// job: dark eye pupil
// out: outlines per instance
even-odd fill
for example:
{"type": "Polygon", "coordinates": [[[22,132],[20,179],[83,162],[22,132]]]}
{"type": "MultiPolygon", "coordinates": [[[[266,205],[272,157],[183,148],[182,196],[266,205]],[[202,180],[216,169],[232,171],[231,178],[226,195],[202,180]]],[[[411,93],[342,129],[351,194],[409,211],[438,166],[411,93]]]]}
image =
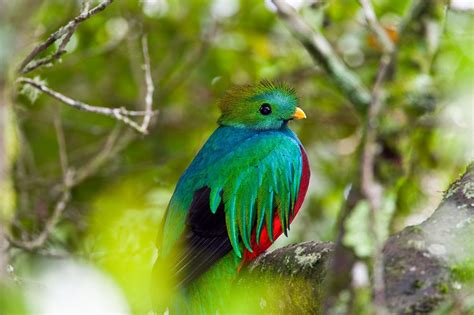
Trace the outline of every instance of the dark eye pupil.
{"type": "Polygon", "coordinates": [[[261,105],[260,109],[260,113],[263,115],[267,115],[271,114],[272,110],[270,104],[266,103],[265,103],[261,105]]]}

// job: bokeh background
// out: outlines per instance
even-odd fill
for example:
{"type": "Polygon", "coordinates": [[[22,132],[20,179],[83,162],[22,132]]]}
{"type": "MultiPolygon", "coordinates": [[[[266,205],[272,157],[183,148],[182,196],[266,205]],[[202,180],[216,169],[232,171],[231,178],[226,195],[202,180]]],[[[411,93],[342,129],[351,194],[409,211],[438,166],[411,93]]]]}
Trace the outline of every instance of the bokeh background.
{"type": "MultiPolygon", "coordinates": [[[[219,115],[217,101],[232,85],[252,83],[265,79],[285,81],[296,89],[300,104],[309,118],[290,124],[308,151],[312,174],[309,192],[300,215],[293,223],[289,238],[282,237],[275,246],[310,240],[333,241],[337,232],[335,223],[358,164],[358,149],[362,136],[362,120],[322,68],[315,63],[278,17],[270,1],[235,0],[191,1],[157,0],[117,1],[78,27],[60,61],[28,74],[69,97],[99,106],[124,107],[138,110],[144,107],[145,85],[142,68],[141,37],[147,34],[153,78],[156,88],[153,107],[159,110],[149,135],[142,136],[110,118],[73,109],[33,89],[14,85],[14,69],[34,46],[80,12],[81,1],[44,0],[0,1],[0,70],[3,86],[9,89],[14,110],[15,158],[10,192],[4,190],[3,219],[11,223],[11,234],[18,239],[29,239],[41,231],[61,193],[62,173],[57,137],[57,124],[63,128],[69,167],[83,171],[103,150],[109,138],[115,137],[114,152],[73,189],[64,213],[44,244],[32,253],[15,247],[9,250],[8,272],[18,285],[16,290],[0,290],[0,312],[5,314],[61,311],[68,307],[85,312],[89,309],[128,313],[146,313],[151,309],[148,297],[150,267],[156,254],[154,244],[160,221],[179,176],[214,129],[219,115]]],[[[384,91],[386,103],[380,118],[376,175],[386,189],[384,204],[388,211],[388,233],[393,234],[408,225],[420,223],[431,214],[441,199],[444,191],[474,156],[474,12],[470,1],[452,1],[450,8],[443,6],[409,28],[398,53],[398,59],[384,91]]],[[[381,54],[380,46],[370,34],[357,1],[347,0],[317,1],[289,1],[311,26],[321,30],[347,65],[369,86],[374,80],[381,54]]],[[[374,4],[379,20],[388,30],[396,28],[411,1],[376,0],[374,4]]],[[[350,238],[360,255],[370,255],[366,213],[352,218],[350,238]]]]}

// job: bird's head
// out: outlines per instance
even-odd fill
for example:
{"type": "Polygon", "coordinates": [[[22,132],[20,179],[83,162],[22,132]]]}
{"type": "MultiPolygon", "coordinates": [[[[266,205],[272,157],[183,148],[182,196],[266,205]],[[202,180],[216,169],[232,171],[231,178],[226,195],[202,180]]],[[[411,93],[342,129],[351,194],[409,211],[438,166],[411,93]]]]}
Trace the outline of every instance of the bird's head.
{"type": "Polygon", "coordinates": [[[306,118],[305,114],[297,105],[297,99],[294,90],[286,85],[281,83],[272,83],[268,81],[264,81],[257,85],[249,85],[236,87],[230,90],[223,98],[220,103],[220,108],[222,113],[218,121],[220,125],[254,129],[259,130],[265,130],[278,129],[285,125],[289,120],[306,118]]]}

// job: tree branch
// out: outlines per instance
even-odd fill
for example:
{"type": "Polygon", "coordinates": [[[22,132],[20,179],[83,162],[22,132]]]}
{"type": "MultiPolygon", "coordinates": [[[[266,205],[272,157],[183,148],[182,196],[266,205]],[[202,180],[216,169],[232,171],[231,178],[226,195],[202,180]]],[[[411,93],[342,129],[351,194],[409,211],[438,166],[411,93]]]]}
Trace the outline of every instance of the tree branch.
{"type": "Polygon", "coordinates": [[[21,63],[18,70],[18,74],[26,74],[42,66],[53,62],[61,57],[66,52],[65,48],[78,25],[98,13],[106,9],[114,0],[105,0],[93,8],[88,10],[90,5],[88,1],[83,3],[83,9],[80,15],[77,16],[48,37],[45,41],[36,46],[30,53],[21,63]],[[33,62],[36,57],[47,49],[58,40],[63,37],[64,37],[56,52],[47,57],[36,60],[38,61],[33,62]]]}
{"type": "MultiPolygon", "coordinates": [[[[29,78],[21,77],[16,80],[17,83],[27,84],[49,95],[67,105],[82,111],[90,112],[107,116],[118,120],[139,132],[146,135],[148,131],[134,121],[129,118],[132,116],[141,116],[148,117],[157,114],[159,111],[135,111],[127,110],[123,107],[117,108],[113,108],[94,106],[71,98],[49,88],[45,85],[35,80],[29,78]]],[[[148,129],[149,120],[146,126],[148,129]]]]}
{"type": "MultiPolygon", "coordinates": [[[[463,292],[455,289],[457,280],[451,271],[455,266],[472,260],[474,251],[474,161],[467,169],[464,175],[450,186],[442,201],[430,218],[418,225],[409,227],[390,237],[383,248],[385,296],[388,310],[391,314],[410,314],[429,313],[433,311],[456,292],[463,292]]],[[[262,285],[268,285],[272,295],[279,294],[272,289],[280,280],[286,285],[281,297],[275,297],[282,303],[269,307],[276,307],[279,314],[283,312],[307,314],[322,314],[322,299],[326,290],[325,283],[334,253],[334,245],[330,243],[319,243],[312,241],[287,246],[262,255],[251,264],[247,271],[251,276],[240,281],[240,285],[246,285],[245,279],[255,280],[262,285]]],[[[257,300],[265,300],[266,296],[258,296],[257,300]]]]}
{"type": "MultiPolygon", "coordinates": [[[[365,120],[363,141],[361,145],[361,153],[359,167],[355,181],[338,220],[338,236],[336,242],[334,259],[331,264],[327,295],[325,302],[326,312],[334,306],[341,291],[347,288],[351,281],[350,273],[357,259],[353,249],[345,245],[343,241],[346,233],[345,228],[345,222],[359,202],[366,200],[369,207],[370,213],[370,233],[374,239],[374,251],[372,257],[372,272],[374,305],[378,308],[376,313],[384,313],[385,305],[383,273],[384,269],[380,236],[375,229],[377,213],[381,208],[383,197],[383,186],[376,181],[374,174],[375,160],[377,148],[378,118],[383,107],[383,100],[381,100],[383,83],[387,80],[389,70],[396,57],[396,53],[400,40],[396,45],[392,43],[379,23],[369,0],[359,0],[371,31],[375,34],[384,47],[384,52],[381,57],[376,77],[372,89],[365,120]]],[[[415,20],[420,14],[422,9],[426,9],[425,4],[415,0],[405,16],[398,30],[398,35],[406,30],[409,24],[415,20]]]]}
{"type": "MultiPolygon", "coordinates": [[[[65,139],[60,119],[57,115],[54,120],[58,143],[60,162],[63,173],[63,181],[61,185],[62,192],[54,207],[52,214],[47,220],[40,233],[30,240],[19,240],[8,236],[10,247],[17,247],[29,251],[35,251],[42,247],[59,221],[71,197],[71,189],[92,175],[107,161],[119,151],[123,149],[134,137],[131,133],[127,133],[119,140],[120,128],[115,128],[107,139],[101,151],[82,167],[75,171],[69,167],[65,139]]],[[[113,118],[127,125],[142,134],[147,134],[153,117],[159,111],[153,111],[153,99],[154,87],[151,75],[150,57],[147,38],[143,36],[141,40],[144,63],[142,67],[144,72],[146,89],[145,102],[145,111],[133,111],[122,108],[113,108],[94,106],[71,98],[51,89],[38,80],[23,77],[17,78],[16,83],[28,85],[52,97],[69,106],[79,110],[99,114],[113,118]],[[137,116],[143,116],[143,122],[139,124],[130,118],[137,116]]],[[[21,64],[19,73],[27,73],[60,57],[65,51],[65,47],[79,24],[104,9],[114,1],[103,1],[97,6],[89,10],[91,1],[85,0],[82,3],[82,11],[80,15],[51,35],[47,40],[36,47],[21,64]],[[63,36],[64,37],[57,51],[52,55],[33,62],[35,57],[63,36]]]]}
{"type": "Polygon", "coordinates": [[[89,161],[84,165],[76,170],[76,174],[73,180],[73,184],[74,186],[78,185],[88,178],[93,175],[108,161],[115,156],[121,151],[134,139],[134,135],[131,131],[124,134],[120,134],[120,127],[115,127],[107,138],[102,146],[102,149],[89,161]]]}
{"type": "Polygon", "coordinates": [[[363,10],[365,18],[369,27],[372,32],[376,37],[381,44],[383,48],[384,53],[391,53],[394,49],[394,45],[392,41],[385,30],[379,23],[374,10],[372,4],[370,0],[358,0],[363,10]]]}
{"type": "Polygon", "coordinates": [[[362,196],[368,203],[370,211],[370,233],[374,239],[373,267],[372,271],[373,285],[373,296],[374,304],[378,309],[377,314],[386,314],[386,305],[384,291],[383,270],[384,272],[381,241],[376,229],[377,223],[377,213],[381,210],[381,206],[383,198],[383,187],[380,183],[376,181],[374,174],[375,166],[375,160],[377,152],[378,119],[382,109],[383,105],[380,99],[381,89],[382,85],[385,80],[391,60],[393,46],[390,53],[383,54],[372,92],[372,100],[368,108],[365,130],[365,135],[363,143],[361,163],[361,180],[360,184],[362,196]]]}
{"type": "Polygon", "coordinates": [[[18,240],[11,237],[8,238],[10,245],[19,248],[29,251],[35,250],[43,246],[52,231],[59,221],[71,197],[71,189],[73,186],[74,171],[68,167],[68,163],[65,140],[61,124],[59,118],[56,116],[55,121],[56,134],[58,145],[58,150],[61,163],[61,168],[63,172],[62,192],[60,197],[56,203],[52,214],[48,219],[40,233],[30,240],[18,240]]]}
{"type": "MultiPolygon", "coordinates": [[[[36,251],[41,248],[48,239],[50,234],[59,222],[70,200],[72,189],[97,172],[98,169],[112,157],[117,154],[121,150],[133,139],[133,135],[129,134],[122,135],[119,143],[118,141],[120,134],[120,128],[115,128],[106,140],[101,151],[100,151],[89,161],[83,166],[74,171],[71,167],[65,168],[63,176],[63,182],[61,186],[62,191],[60,196],[54,207],[52,215],[47,220],[40,233],[30,240],[22,240],[16,239],[11,236],[6,236],[11,247],[21,248],[27,251],[36,251]]],[[[57,129],[57,134],[59,150],[60,159],[67,161],[64,141],[61,129],[57,129]]],[[[67,166],[66,161],[61,163],[67,166]]]]}
{"type": "MultiPolygon", "coordinates": [[[[27,251],[33,251],[43,246],[52,231],[56,226],[60,219],[71,197],[70,190],[71,183],[65,183],[63,186],[63,191],[54,208],[53,213],[48,219],[46,223],[40,233],[30,240],[18,240],[9,236],[8,240],[11,246],[23,249],[27,251]]],[[[69,172],[67,176],[67,181],[72,181],[73,173],[69,172]]]]}
{"type": "Polygon", "coordinates": [[[283,0],[272,0],[276,7],[279,15],[296,38],[301,42],[313,59],[323,67],[336,84],[337,86],[352,103],[359,112],[365,113],[371,100],[370,93],[357,74],[350,70],[338,56],[326,38],[318,31],[310,27],[297,13],[290,5],[283,0]]]}
{"type": "Polygon", "coordinates": [[[150,124],[153,113],[153,100],[154,86],[152,78],[151,71],[150,61],[147,37],[143,35],[142,40],[142,49],[144,61],[143,68],[145,75],[146,88],[145,105],[145,115],[142,123],[140,127],[142,132],[146,134],[148,132],[148,128],[150,124]]]}
{"type": "MultiPolygon", "coordinates": [[[[341,291],[350,288],[351,278],[351,273],[357,258],[352,248],[346,246],[343,242],[345,235],[345,222],[354,209],[361,201],[366,200],[370,211],[370,233],[374,240],[374,251],[372,255],[372,263],[373,299],[376,313],[386,313],[384,273],[384,265],[381,240],[375,228],[376,224],[376,219],[380,210],[383,197],[383,187],[376,180],[374,174],[375,159],[377,146],[378,119],[384,103],[381,99],[383,82],[387,79],[390,68],[396,57],[397,46],[391,43],[387,35],[378,22],[371,4],[368,0],[360,0],[368,25],[373,33],[378,37],[378,41],[382,43],[384,52],[381,58],[376,78],[371,93],[371,101],[368,106],[364,129],[364,135],[361,147],[361,155],[358,173],[359,181],[354,184],[338,221],[338,235],[335,250],[334,259],[331,264],[327,295],[324,302],[326,313],[333,308],[341,291]]],[[[427,9],[416,0],[406,14],[398,30],[398,35],[406,30],[410,22],[421,14],[420,8],[427,9]]]]}

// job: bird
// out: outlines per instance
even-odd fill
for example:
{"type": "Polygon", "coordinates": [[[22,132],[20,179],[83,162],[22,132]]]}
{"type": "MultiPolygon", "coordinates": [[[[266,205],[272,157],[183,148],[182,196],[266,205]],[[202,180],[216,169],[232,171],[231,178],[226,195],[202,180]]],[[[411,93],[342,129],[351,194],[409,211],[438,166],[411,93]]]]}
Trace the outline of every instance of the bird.
{"type": "Polygon", "coordinates": [[[281,82],[263,81],[257,84],[238,86],[230,89],[219,102],[220,114],[217,128],[208,139],[180,178],[166,210],[157,241],[158,255],[153,270],[154,301],[156,308],[166,307],[180,314],[210,314],[223,307],[225,293],[239,275],[240,270],[268,249],[281,234],[287,235],[291,224],[301,207],[309,186],[310,170],[307,154],[301,142],[288,125],[290,121],[307,118],[304,112],[298,105],[298,100],[294,89],[281,82]]]}

